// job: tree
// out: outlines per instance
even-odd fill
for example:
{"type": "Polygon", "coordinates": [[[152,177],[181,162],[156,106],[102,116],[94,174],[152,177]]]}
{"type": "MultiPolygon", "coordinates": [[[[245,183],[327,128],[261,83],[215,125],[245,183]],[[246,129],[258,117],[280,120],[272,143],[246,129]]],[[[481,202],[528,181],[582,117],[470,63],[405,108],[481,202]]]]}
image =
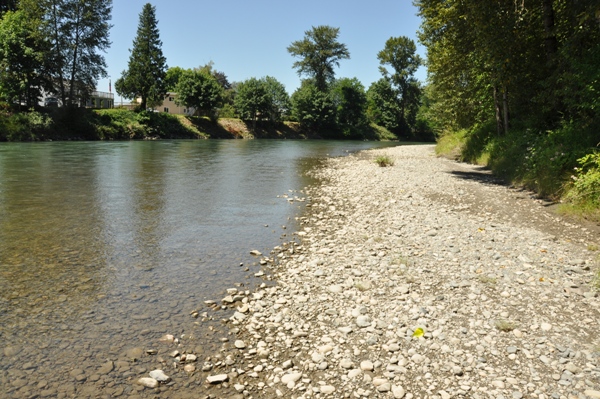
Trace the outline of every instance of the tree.
{"type": "Polygon", "coordinates": [[[399,114],[398,120],[400,129],[404,130],[408,133],[414,121],[407,118],[408,110],[412,110],[415,116],[419,101],[419,86],[417,81],[414,77],[414,73],[422,63],[420,56],[416,52],[416,46],[414,41],[404,36],[400,37],[392,37],[386,41],[385,48],[379,52],[377,56],[381,64],[380,70],[384,77],[389,80],[390,84],[394,88],[399,114]],[[390,66],[392,71],[390,71],[384,66],[390,66]]]}
{"type": "Polygon", "coordinates": [[[368,107],[367,112],[370,120],[374,123],[380,125],[393,132],[397,132],[401,124],[399,107],[396,93],[388,79],[382,78],[371,84],[367,92],[367,99],[368,107]]]}
{"type": "Polygon", "coordinates": [[[291,95],[292,115],[305,129],[313,131],[321,131],[325,129],[331,129],[335,127],[335,110],[334,105],[328,93],[319,90],[316,84],[311,80],[303,80],[300,87],[291,95]]]}
{"type": "Polygon", "coordinates": [[[190,108],[195,108],[197,112],[200,111],[208,115],[212,118],[216,118],[216,109],[222,101],[223,89],[215,77],[203,69],[199,70],[185,70],[182,74],[176,87],[176,91],[178,94],[176,98],[176,103],[190,108]]]}
{"type": "Polygon", "coordinates": [[[293,68],[297,69],[300,76],[305,75],[310,78],[314,79],[317,89],[323,92],[326,91],[328,83],[332,82],[335,77],[334,66],[339,67],[340,60],[350,58],[350,54],[346,46],[338,42],[339,28],[335,28],[328,26],[317,26],[306,32],[303,40],[293,42],[287,49],[292,56],[302,58],[293,64],[293,68]]]}
{"type": "Polygon", "coordinates": [[[170,67],[166,72],[164,83],[165,83],[165,88],[167,91],[174,92],[179,81],[181,77],[185,70],[180,67],[170,67]]]}
{"type": "Polygon", "coordinates": [[[282,118],[289,113],[290,105],[290,99],[284,85],[275,79],[274,77],[267,76],[261,80],[263,80],[269,101],[269,106],[267,112],[269,120],[273,123],[280,122],[284,119],[282,118]]]}
{"type": "Polygon", "coordinates": [[[68,106],[73,105],[79,100],[88,96],[95,87],[98,79],[107,76],[105,58],[98,52],[105,51],[110,46],[109,35],[112,6],[112,0],[49,0],[45,5],[48,32],[47,36],[53,45],[50,55],[50,63],[53,67],[50,74],[58,88],[58,93],[63,103],[68,106]]]}
{"type": "Polygon", "coordinates": [[[253,124],[253,129],[255,129],[257,119],[268,116],[270,109],[270,100],[264,80],[260,80],[255,78],[251,78],[238,85],[234,103],[235,108],[237,112],[242,120],[251,120],[253,124]]]}
{"type": "Polygon", "coordinates": [[[115,83],[116,92],[125,98],[141,98],[140,109],[145,110],[149,104],[160,104],[164,98],[166,92],[165,81],[167,68],[166,60],[162,52],[162,42],[159,37],[158,22],[155,15],[155,7],[147,3],[140,14],[136,38],[134,40],[127,69],[115,83]]]}
{"type": "Polygon", "coordinates": [[[41,20],[32,18],[23,11],[19,10],[14,12],[10,11],[6,12],[0,22],[0,96],[7,102],[13,104],[24,104],[28,109],[37,105],[41,96],[41,91],[44,84],[42,73],[44,60],[44,42],[38,34],[41,20]]]}
{"type": "Polygon", "coordinates": [[[367,123],[366,115],[367,101],[364,87],[357,78],[342,78],[335,81],[331,90],[331,95],[336,111],[336,122],[339,127],[344,128],[363,126],[367,123]]]}

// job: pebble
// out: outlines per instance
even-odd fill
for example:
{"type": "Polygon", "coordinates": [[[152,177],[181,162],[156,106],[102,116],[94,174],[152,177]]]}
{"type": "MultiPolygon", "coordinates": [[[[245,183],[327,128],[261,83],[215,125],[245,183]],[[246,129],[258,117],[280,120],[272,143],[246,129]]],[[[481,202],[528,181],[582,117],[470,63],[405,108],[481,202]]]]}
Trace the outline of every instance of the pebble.
{"type": "Polygon", "coordinates": [[[158,381],[153,378],[147,377],[143,377],[139,379],[138,380],[138,384],[148,388],[154,388],[158,387],[159,383],[158,381]]]}

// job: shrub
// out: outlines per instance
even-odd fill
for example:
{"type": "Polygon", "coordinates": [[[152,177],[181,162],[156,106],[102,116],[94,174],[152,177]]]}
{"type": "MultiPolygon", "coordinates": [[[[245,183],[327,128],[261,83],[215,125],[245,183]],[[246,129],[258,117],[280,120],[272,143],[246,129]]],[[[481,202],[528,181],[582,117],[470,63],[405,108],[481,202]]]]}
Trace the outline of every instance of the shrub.
{"type": "Polygon", "coordinates": [[[575,173],[571,176],[573,181],[571,188],[566,195],[566,199],[572,203],[583,208],[595,209],[600,208],[600,152],[595,152],[586,155],[577,160],[579,166],[574,168],[575,173]]]}
{"type": "Polygon", "coordinates": [[[387,156],[379,156],[375,159],[375,163],[379,165],[380,167],[384,167],[393,166],[394,164],[394,160],[387,156]]]}

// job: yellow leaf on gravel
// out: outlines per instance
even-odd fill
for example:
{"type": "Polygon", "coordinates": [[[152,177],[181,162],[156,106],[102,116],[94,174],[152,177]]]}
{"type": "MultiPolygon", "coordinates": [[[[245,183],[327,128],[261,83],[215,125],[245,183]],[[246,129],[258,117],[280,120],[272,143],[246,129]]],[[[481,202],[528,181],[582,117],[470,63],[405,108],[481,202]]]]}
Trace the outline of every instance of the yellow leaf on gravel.
{"type": "Polygon", "coordinates": [[[412,335],[414,337],[420,338],[418,337],[423,337],[424,333],[424,330],[421,328],[416,328],[412,335]]]}

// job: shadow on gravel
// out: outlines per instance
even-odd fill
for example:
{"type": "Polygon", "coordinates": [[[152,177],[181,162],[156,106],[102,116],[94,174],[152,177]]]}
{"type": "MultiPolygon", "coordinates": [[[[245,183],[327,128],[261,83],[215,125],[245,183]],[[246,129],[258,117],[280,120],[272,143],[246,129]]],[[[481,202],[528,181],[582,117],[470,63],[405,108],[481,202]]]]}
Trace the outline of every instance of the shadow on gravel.
{"type": "Polygon", "coordinates": [[[509,186],[506,182],[492,175],[490,171],[483,168],[479,168],[474,171],[457,171],[455,170],[448,173],[454,176],[466,180],[476,181],[485,184],[490,185],[509,186]]]}

